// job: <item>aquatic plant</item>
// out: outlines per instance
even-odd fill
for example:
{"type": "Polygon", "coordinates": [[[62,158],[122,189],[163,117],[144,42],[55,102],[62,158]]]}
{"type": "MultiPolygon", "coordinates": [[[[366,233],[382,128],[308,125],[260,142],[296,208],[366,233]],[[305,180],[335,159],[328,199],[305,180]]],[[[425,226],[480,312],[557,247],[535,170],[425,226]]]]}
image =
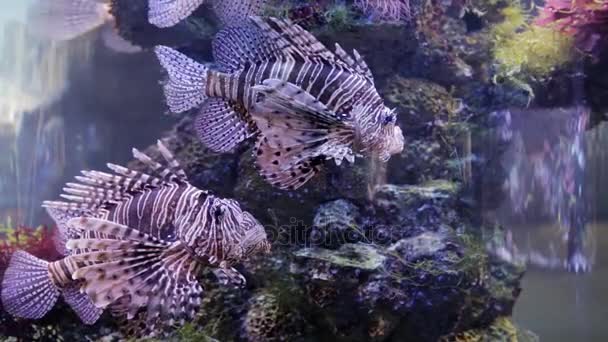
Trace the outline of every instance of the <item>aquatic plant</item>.
{"type": "Polygon", "coordinates": [[[503,10],[504,21],[493,28],[492,33],[495,40],[493,50],[493,54],[498,66],[498,74],[509,77],[526,76],[539,77],[547,75],[558,67],[565,64],[571,60],[572,56],[570,48],[572,41],[570,37],[552,29],[528,24],[526,16],[520,7],[511,6],[503,10]]]}
{"type": "Polygon", "coordinates": [[[606,44],[606,40],[608,32],[608,1],[582,0],[547,0],[538,17],[534,23],[540,26],[549,27],[573,37],[574,37],[576,47],[583,52],[597,55],[602,46],[606,44]]]}
{"type": "Polygon", "coordinates": [[[14,227],[11,218],[8,218],[5,223],[0,223],[0,276],[8,264],[8,263],[13,252],[17,250],[24,250],[38,257],[42,257],[48,259],[53,259],[58,257],[53,238],[53,230],[46,226],[39,226],[36,228],[31,228],[19,225],[14,227]]]}
{"type": "Polygon", "coordinates": [[[382,20],[393,21],[398,21],[408,19],[411,17],[411,9],[409,0],[356,0],[355,5],[370,15],[382,20]]]}

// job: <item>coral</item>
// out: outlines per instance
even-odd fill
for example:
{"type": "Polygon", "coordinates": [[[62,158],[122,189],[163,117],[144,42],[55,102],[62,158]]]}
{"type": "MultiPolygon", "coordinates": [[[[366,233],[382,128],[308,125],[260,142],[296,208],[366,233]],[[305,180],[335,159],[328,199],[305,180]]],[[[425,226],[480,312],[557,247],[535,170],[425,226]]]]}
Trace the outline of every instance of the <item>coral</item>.
{"type": "Polygon", "coordinates": [[[355,0],[355,5],[367,13],[382,20],[395,21],[410,19],[411,15],[410,4],[409,0],[355,0]]]}
{"type": "Polygon", "coordinates": [[[569,62],[572,58],[571,48],[573,39],[566,35],[553,29],[527,24],[527,20],[521,9],[517,7],[508,7],[503,10],[504,19],[503,23],[496,25],[492,33],[495,39],[493,50],[495,60],[498,65],[498,73],[506,77],[528,75],[535,77],[548,75],[557,68],[569,62]]]}
{"type": "Polygon", "coordinates": [[[597,55],[601,49],[605,46],[608,35],[608,2],[604,1],[582,0],[547,0],[535,22],[537,25],[550,27],[571,36],[575,37],[575,44],[581,51],[597,55]]]}

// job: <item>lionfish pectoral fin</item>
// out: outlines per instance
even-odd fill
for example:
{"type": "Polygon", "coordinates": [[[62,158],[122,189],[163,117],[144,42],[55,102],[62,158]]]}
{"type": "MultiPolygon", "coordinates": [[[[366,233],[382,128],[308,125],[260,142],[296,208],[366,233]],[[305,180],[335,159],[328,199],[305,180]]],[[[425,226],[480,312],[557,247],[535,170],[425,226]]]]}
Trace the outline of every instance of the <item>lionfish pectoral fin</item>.
{"type": "Polygon", "coordinates": [[[259,172],[264,179],[276,187],[286,190],[295,190],[303,185],[321,170],[324,158],[321,156],[314,156],[314,147],[305,144],[292,147],[282,148],[272,148],[265,140],[265,138],[260,138],[257,144],[254,152],[256,155],[256,163],[259,168],[259,172]]]}
{"type": "Polygon", "coordinates": [[[151,24],[162,28],[174,26],[194,12],[199,6],[205,2],[205,0],[149,0],[149,6],[148,19],[151,24]]]}
{"type": "Polygon", "coordinates": [[[103,312],[103,310],[95,306],[87,294],[81,292],[78,282],[74,282],[73,284],[62,289],[62,294],[66,303],[74,310],[83,323],[90,325],[94,324],[99,318],[103,312]]]}
{"type": "Polygon", "coordinates": [[[103,29],[101,35],[104,45],[110,49],[116,52],[130,54],[141,52],[142,48],[138,46],[133,44],[120,36],[116,29],[110,24],[106,24],[103,29]]]}
{"type": "Polygon", "coordinates": [[[261,170],[262,176],[274,185],[284,189],[297,189],[305,183],[319,171],[323,160],[328,157],[340,159],[349,153],[353,137],[353,131],[341,116],[331,111],[322,103],[310,94],[294,84],[275,79],[269,79],[254,88],[257,92],[258,98],[252,109],[251,114],[254,119],[261,134],[256,147],[257,163],[261,170]]]}
{"type": "Polygon", "coordinates": [[[184,318],[192,319],[200,307],[202,288],[195,276],[199,266],[185,248],[178,244],[166,242],[133,228],[100,219],[82,218],[73,220],[72,224],[81,226],[83,230],[93,232],[106,238],[102,239],[84,239],[68,241],[68,246],[78,248],[82,245],[87,247],[87,251],[73,256],[78,261],[88,261],[91,265],[78,269],[73,275],[74,279],[84,281],[83,289],[98,308],[104,308],[120,301],[123,311],[131,318],[140,310],[144,310],[147,323],[152,325],[151,329],[154,330],[156,324],[172,324],[184,318]]]}
{"type": "MultiPolygon", "coordinates": [[[[255,116],[265,115],[266,116],[277,117],[277,114],[288,114],[310,124],[315,124],[320,128],[326,128],[335,124],[341,124],[345,118],[330,110],[321,102],[308,92],[295,84],[278,79],[266,79],[259,85],[252,87],[257,94],[257,100],[254,105],[251,114],[255,116]]],[[[299,123],[293,127],[295,128],[307,129],[315,127],[309,127],[303,126],[303,123],[299,123]]]]}
{"type": "Polygon", "coordinates": [[[239,271],[232,267],[223,267],[212,270],[217,279],[220,284],[225,285],[231,284],[237,287],[242,287],[246,285],[246,279],[239,271]]]}
{"type": "Polygon", "coordinates": [[[253,135],[252,123],[245,120],[240,114],[236,112],[234,106],[226,100],[219,98],[210,98],[205,101],[196,119],[195,124],[196,131],[200,140],[209,148],[214,151],[222,153],[227,152],[232,152],[240,143],[253,135]]]}
{"type": "Polygon", "coordinates": [[[23,251],[17,251],[12,256],[8,268],[6,269],[2,283],[1,296],[3,306],[6,311],[12,315],[20,318],[37,319],[41,318],[52,309],[60,294],[59,290],[53,282],[50,276],[48,262],[37,258],[23,251]]]}
{"type": "Polygon", "coordinates": [[[104,24],[108,18],[109,15],[107,6],[94,0],[39,0],[33,2],[30,7],[28,13],[28,21],[36,34],[46,36],[52,39],[61,40],[70,40],[82,35],[104,24]]]}
{"type": "Polygon", "coordinates": [[[195,61],[183,54],[171,48],[163,46],[156,46],[155,52],[159,61],[168,74],[169,78],[164,85],[164,92],[167,103],[171,111],[175,113],[180,113],[194,108],[203,103],[206,99],[206,88],[208,67],[195,61]]]}

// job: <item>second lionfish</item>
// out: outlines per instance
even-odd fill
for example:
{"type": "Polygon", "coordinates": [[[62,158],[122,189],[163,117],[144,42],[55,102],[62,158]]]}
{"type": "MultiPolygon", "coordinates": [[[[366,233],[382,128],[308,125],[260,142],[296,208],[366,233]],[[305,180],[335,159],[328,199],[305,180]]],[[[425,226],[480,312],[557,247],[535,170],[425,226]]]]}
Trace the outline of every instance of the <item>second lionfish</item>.
{"type": "Polygon", "coordinates": [[[192,319],[199,310],[203,289],[196,276],[203,267],[211,267],[222,283],[244,284],[245,278],[232,266],[253,254],[270,250],[263,226],[249,213],[242,210],[236,201],[217,197],[190,184],[184,172],[167,148],[159,142],[158,148],[168,163],[167,168],[134,148],[134,156],[152,171],[144,174],[115,164],[107,164],[114,174],[95,171],[83,171],[83,176],[76,176],[78,183],[68,183],[63,196],[68,202],[47,201],[43,204],[57,223],[60,232],[57,247],[66,257],[54,262],[47,262],[20,250],[14,254],[4,277],[2,285],[2,301],[6,310],[14,316],[36,319],[46,315],[61,294],[85,323],[92,324],[99,318],[103,310],[109,308],[118,318],[130,320],[131,326],[137,325],[137,334],[153,335],[174,325],[192,319]]]}
{"type": "Polygon", "coordinates": [[[168,47],[156,47],[157,56],[170,76],[164,90],[168,105],[173,112],[181,112],[201,106],[196,124],[200,139],[210,148],[218,152],[229,152],[246,139],[257,135],[256,157],[262,176],[274,185],[284,189],[297,189],[318,173],[325,159],[334,159],[338,165],[345,159],[352,163],[356,154],[365,152],[377,155],[384,161],[403,150],[403,135],[396,123],[396,113],[385,106],[375,87],[372,74],[366,63],[355,50],[352,57],[337,44],[335,52],[331,52],[310,33],[288,20],[272,18],[264,19],[254,16],[241,25],[229,26],[218,33],[213,44],[214,55],[218,68],[200,64],[181,53],[168,47]]]}

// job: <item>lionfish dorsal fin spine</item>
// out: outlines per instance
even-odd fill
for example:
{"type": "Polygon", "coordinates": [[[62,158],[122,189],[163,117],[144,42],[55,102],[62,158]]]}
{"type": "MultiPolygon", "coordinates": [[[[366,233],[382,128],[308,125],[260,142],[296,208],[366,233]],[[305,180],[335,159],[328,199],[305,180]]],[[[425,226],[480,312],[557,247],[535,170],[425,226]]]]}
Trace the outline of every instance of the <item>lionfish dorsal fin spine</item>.
{"type": "Polygon", "coordinates": [[[161,140],[157,140],[157,147],[159,151],[168,165],[168,168],[172,174],[176,176],[179,180],[183,181],[187,181],[187,175],[171,151],[163,144],[161,140]]]}
{"type": "Polygon", "coordinates": [[[272,18],[262,18],[255,15],[252,19],[253,23],[257,26],[270,41],[274,41],[277,46],[284,55],[290,55],[294,56],[298,55],[304,58],[310,58],[314,57],[322,59],[332,63],[339,63],[334,54],[328,49],[313,35],[309,32],[305,30],[300,26],[286,19],[272,18]]]}
{"type": "MultiPolygon", "coordinates": [[[[173,155],[162,142],[158,141],[157,143],[157,147],[164,160],[167,164],[166,166],[157,161],[135,148],[132,149],[133,157],[142,163],[151,171],[149,176],[158,178],[165,182],[171,182],[180,181],[187,182],[187,175],[173,155]]],[[[133,171],[124,168],[119,172],[129,178],[133,171]]]]}

